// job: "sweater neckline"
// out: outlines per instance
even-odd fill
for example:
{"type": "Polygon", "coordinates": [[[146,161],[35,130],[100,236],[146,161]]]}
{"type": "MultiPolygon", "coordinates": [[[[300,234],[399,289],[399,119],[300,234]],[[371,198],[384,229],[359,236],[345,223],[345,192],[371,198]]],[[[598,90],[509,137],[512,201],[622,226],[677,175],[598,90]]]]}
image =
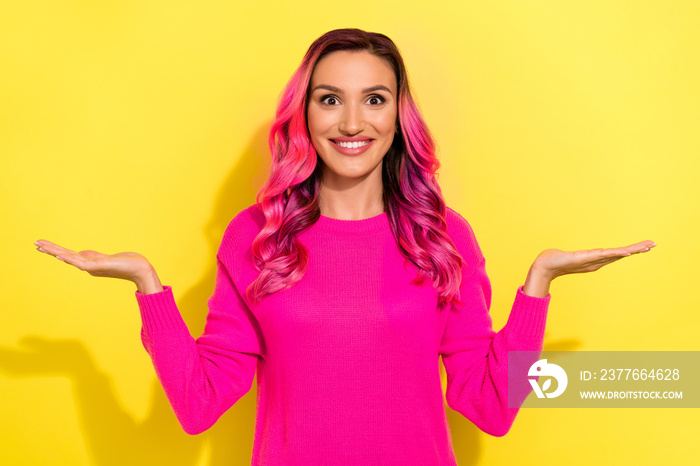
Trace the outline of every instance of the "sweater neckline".
{"type": "Polygon", "coordinates": [[[314,226],[320,230],[341,234],[362,234],[387,231],[391,231],[387,213],[383,212],[370,218],[355,220],[344,220],[332,218],[320,215],[314,226]]]}

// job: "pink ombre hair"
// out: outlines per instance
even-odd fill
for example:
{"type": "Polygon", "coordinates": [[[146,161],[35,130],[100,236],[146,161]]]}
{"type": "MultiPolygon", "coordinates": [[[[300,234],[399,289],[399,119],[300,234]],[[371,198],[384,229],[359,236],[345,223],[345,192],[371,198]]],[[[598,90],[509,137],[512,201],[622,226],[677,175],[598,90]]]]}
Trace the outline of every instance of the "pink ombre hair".
{"type": "Polygon", "coordinates": [[[461,302],[458,298],[463,260],[446,232],[446,206],[435,176],[440,164],[436,157],[434,141],[411,95],[405,66],[397,47],[386,35],[354,29],[336,29],[325,34],[312,43],[301,63],[282,92],[268,141],[272,156],[270,175],[255,199],[267,222],[252,243],[252,253],[259,275],[246,291],[247,298],[256,303],[266,295],[291,287],[303,276],[309,260],[308,252],[296,236],[313,225],[321,215],[317,200],[321,178],[322,164],[311,141],[307,126],[306,113],[311,76],[317,63],[326,55],[336,51],[367,51],[387,61],[396,73],[398,94],[398,133],[382,162],[383,200],[393,235],[401,252],[419,271],[412,283],[421,286],[428,282],[435,286],[440,307],[461,302]]]}

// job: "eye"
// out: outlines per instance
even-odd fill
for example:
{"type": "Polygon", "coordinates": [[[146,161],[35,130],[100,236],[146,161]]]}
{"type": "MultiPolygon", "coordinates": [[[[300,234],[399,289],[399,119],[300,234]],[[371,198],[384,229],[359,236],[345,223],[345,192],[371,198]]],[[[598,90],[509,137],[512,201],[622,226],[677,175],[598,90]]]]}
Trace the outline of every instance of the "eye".
{"type": "Polygon", "coordinates": [[[371,95],[367,101],[370,105],[379,105],[385,102],[385,100],[382,96],[378,95],[371,95]]]}
{"type": "Polygon", "coordinates": [[[320,101],[322,104],[334,106],[334,105],[338,105],[339,101],[337,97],[333,95],[327,95],[322,97],[320,101]]]}

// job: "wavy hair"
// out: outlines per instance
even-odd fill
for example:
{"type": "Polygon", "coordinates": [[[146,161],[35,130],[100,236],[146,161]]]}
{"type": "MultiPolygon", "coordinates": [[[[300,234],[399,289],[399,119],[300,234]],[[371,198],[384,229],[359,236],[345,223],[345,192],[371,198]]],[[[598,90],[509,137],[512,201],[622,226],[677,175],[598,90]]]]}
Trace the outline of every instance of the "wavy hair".
{"type": "Polygon", "coordinates": [[[268,140],[272,158],[269,176],[257,195],[256,201],[267,222],[253,241],[252,254],[255,266],[260,273],[245,292],[251,302],[258,302],[265,296],[291,287],[302,278],[309,260],[308,252],[297,236],[316,222],[321,215],[317,200],[321,179],[321,164],[309,136],[306,115],[311,77],[317,63],[326,55],[336,51],[366,51],[390,63],[396,77],[398,93],[398,133],[382,162],[383,201],[393,235],[402,255],[418,269],[417,277],[410,283],[421,286],[428,282],[436,289],[440,309],[451,303],[461,304],[459,293],[463,260],[446,231],[446,206],[435,176],[440,164],[436,157],[434,141],[412,97],[403,60],[395,44],[386,35],[355,29],[337,29],[326,33],[311,44],[302,61],[282,92],[268,140]]]}

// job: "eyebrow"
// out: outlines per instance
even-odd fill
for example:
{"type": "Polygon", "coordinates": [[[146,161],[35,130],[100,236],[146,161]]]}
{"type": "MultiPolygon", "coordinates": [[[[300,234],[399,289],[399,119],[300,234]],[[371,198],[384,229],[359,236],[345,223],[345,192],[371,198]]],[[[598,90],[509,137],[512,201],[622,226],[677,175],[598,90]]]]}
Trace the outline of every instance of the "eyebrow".
{"type": "MultiPolygon", "coordinates": [[[[374,92],[380,90],[385,91],[392,95],[394,95],[389,88],[383,85],[376,85],[362,90],[363,94],[374,92]]],[[[342,90],[334,86],[324,84],[320,84],[311,91],[314,92],[319,89],[323,89],[342,94],[343,92],[342,90]]]]}

